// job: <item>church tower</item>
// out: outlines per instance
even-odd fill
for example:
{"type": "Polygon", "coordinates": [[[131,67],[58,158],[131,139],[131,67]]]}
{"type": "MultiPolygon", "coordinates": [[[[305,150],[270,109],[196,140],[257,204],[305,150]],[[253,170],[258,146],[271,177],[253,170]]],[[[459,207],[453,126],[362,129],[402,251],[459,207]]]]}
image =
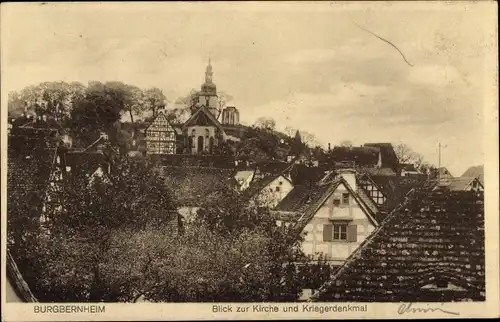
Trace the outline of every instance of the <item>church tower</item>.
{"type": "Polygon", "coordinates": [[[218,119],[220,112],[219,103],[216,86],[213,81],[213,71],[211,63],[211,59],[209,58],[208,64],[206,68],[205,75],[205,81],[201,87],[201,91],[198,95],[199,99],[199,105],[207,107],[212,114],[218,119]]]}

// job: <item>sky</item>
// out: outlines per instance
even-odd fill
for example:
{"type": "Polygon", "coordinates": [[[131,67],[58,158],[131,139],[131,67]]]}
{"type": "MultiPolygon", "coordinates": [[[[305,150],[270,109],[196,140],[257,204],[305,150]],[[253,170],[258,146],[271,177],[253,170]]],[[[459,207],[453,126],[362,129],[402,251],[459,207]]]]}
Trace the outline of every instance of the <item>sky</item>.
{"type": "Polygon", "coordinates": [[[217,89],[234,97],[230,103],[239,109],[242,122],[252,124],[261,116],[275,118],[279,130],[289,126],[314,134],[320,143],[336,145],[347,139],[357,146],[369,142],[405,143],[424,156],[427,161],[438,165],[438,142],[442,143],[441,164],[458,177],[470,166],[484,163],[483,142],[486,94],[492,79],[485,62],[494,49],[496,38],[491,32],[495,16],[492,8],[480,3],[437,4],[425,3],[404,4],[400,3],[237,3],[218,3],[26,4],[2,4],[2,31],[2,68],[3,90],[9,91],[45,81],[121,81],[144,88],[159,87],[172,102],[202,84],[207,60],[211,57],[217,89]],[[395,48],[372,33],[394,44],[404,56],[395,48]]]}

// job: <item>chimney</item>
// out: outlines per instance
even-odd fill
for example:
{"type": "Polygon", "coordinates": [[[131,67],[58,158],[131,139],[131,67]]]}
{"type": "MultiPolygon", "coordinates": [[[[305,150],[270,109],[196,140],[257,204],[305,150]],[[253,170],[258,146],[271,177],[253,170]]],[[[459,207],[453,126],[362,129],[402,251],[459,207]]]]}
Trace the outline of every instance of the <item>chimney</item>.
{"type": "Polygon", "coordinates": [[[347,183],[350,187],[352,189],[356,191],[357,190],[356,177],[356,173],[355,169],[351,168],[345,168],[343,169],[337,169],[337,174],[343,178],[347,183]]]}
{"type": "Polygon", "coordinates": [[[332,151],[331,150],[331,145],[332,144],[328,143],[328,152],[332,151]]]}
{"type": "Polygon", "coordinates": [[[381,151],[379,151],[378,156],[378,158],[377,167],[380,168],[382,167],[382,158],[381,151]]]}

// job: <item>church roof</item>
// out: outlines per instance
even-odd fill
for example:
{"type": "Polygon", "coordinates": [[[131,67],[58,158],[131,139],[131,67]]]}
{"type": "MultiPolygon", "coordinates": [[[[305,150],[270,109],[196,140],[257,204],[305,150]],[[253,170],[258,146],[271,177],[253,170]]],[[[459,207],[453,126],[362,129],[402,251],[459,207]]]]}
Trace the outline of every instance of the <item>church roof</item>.
{"type": "Polygon", "coordinates": [[[183,126],[183,130],[186,130],[188,126],[199,125],[210,126],[214,126],[218,128],[221,132],[224,132],[224,129],[222,125],[214,116],[205,106],[202,106],[185,122],[183,126]]]}
{"type": "Polygon", "coordinates": [[[424,189],[414,192],[405,202],[395,209],[383,223],[375,230],[331,277],[329,281],[313,296],[313,301],[333,301],[348,302],[352,301],[373,302],[421,302],[479,300],[484,300],[485,284],[484,229],[484,202],[482,193],[464,192],[430,192],[424,189]],[[428,291],[428,287],[442,280],[459,287],[459,290],[428,291]]]}

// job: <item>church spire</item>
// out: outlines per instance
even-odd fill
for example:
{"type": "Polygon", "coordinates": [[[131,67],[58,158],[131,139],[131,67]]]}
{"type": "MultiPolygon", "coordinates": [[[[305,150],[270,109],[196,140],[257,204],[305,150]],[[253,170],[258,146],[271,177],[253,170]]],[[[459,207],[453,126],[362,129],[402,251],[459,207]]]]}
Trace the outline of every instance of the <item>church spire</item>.
{"type": "Polygon", "coordinates": [[[213,74],[211,62],[211,58],[209,54],[208,64],[206,68],[205,77],[205,83],[212,83],[213,79],[213,74]]]}

